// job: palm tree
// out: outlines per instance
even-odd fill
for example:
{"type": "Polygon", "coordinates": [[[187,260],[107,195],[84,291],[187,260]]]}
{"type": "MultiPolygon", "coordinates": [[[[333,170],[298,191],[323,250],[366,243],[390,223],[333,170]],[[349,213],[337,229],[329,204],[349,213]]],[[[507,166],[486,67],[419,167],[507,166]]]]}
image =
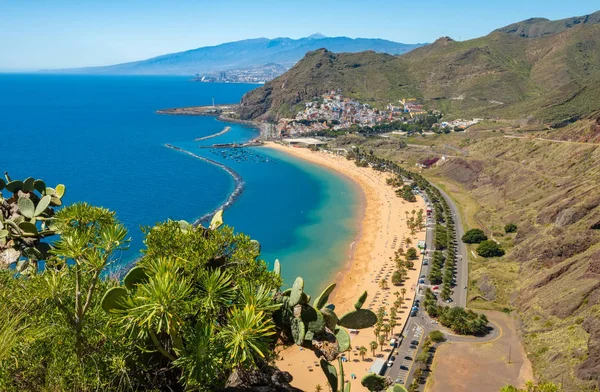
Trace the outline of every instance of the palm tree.
{"type": "Polygon", "coordinates": [[[396,322],[395,318],[392,318],[389,323],[389,325],[391,328],[391,332],[393,335],[394,328],[397,324],[397,320],[396,322]]]}
{"type": "Polygon", "coordinates": [[[368,351],[366,347],[362,346],[360,346],[358,350],[359,351],[359,355],[361,355],[363,362],[364,360],[364,356],[366,355],[367,351],[368,351]]]}
{"type": "Polygon", "coordinates": [[[383,346],[386,340],[386,337],[382,335],[381,334],[378,338],[378,341],[381,353],[383,350],[383,346]]]}
{"type": "Polygon", "coordinates": [[[400,292],[397,291],[393,293],[396,297],[397,299],[400,295],[400,292]]]}
{"type": "Polygon", "coordinates": [[[376,324],[374,328],[374,333],[376,337],[380,337],[379,336],[381,332],[382,326],[380,324],[376,324]]]}
{"type": "Polygon", "coordinates": [[[405,295],[407,291],[407,289],[403,287],[404,288],[401,288],[402,299],[406,298],[405,297],[405,295]]]}
{"type": "Polygon", "coordinates": [[[407,248],[412,244],[412,240],[409,236],[405,241],[407,248]]]}
{"type": "Polygon", "coordinates": [[[315,387],[315,392],[321,392],[322,390],[322,388],[320,384],[317,384],[315,387]]]}
{"type": "Polygon", "coordinates": [[[375,356],[375,350],[377,349],[378,345],[379,344],[375,341],[371,341],[369,344],[372,351],[372,355],[375,356]]]}
{"type": "Polygon", "coordinates": [[[391,328],[389,324],[384,324],[383,328],[383,332],[384,332],[386,338],[388,337],[391,330],[391,328]]]}

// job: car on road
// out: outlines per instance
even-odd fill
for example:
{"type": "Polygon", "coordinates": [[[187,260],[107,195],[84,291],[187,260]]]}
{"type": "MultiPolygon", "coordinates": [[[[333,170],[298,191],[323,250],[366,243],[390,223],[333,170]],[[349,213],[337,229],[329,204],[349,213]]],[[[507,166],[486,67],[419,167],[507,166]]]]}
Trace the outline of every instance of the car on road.
{"type": "Polygon", "coordinates": [[[426,276],[427,275],[423,274],[419,277],[421,278],[425,278],[426,276]]]}
{"type": "Polygon", "coordinates": [[[418,311],[417,309],[413,309],[410,314],[411,317],[415,317],[417,315],[418,311]]]}
{"type": "Polygon", "coordinates": [[[428,259],[424,259],[423,264],[424,265],[428,265],[428,259]]]}
{"type": "Polygon", "coordinates": [[[419,282],[420,284],[424,284],[425,282],[425,280],[424,279],[420,279],[419,282]]]}
{"type": "Polygon", "coordinates": [[[447,298],[449,299],[445,300],[446,303],[450,303],[453,302],[452,298],[447,298]]]}
{"type": "Polygon", "coordinates": [[[432,290],[437,290],[440,288],[438,287],[440,286],[436,285],[432,287],[432,290]]]}

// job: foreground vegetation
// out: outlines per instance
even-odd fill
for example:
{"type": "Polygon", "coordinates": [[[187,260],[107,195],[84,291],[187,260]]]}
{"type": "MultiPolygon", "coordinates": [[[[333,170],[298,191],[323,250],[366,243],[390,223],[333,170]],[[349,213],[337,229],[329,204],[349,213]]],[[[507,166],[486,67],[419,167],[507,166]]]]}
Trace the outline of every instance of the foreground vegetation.
{"type": "MultiPolygon", "coordinates": [[[[41,180],[14,181],[7,175],[0,184],[0,277],[0,389],[8,391],[177,390],[212,391],[230,387],[247,387],[257,384],[270,390],[291,390],[290,377],[273,367],[275,344],[296,344],[314,351],[333,391],[349,391],[350,383],[344,379],[341,354],[350,349],[350,337],[346,328],[361,329],[373,326],[379,320],[375,313],[362,307],[367,298],[366,291],[357,300],[352,311],[338,315],[328,298],[337,285],[331,284],[311,302],[311,296],[303,292],[304,280],[299,276],[291,288],[281,291],[280,264],[276,261],[272,272],[260,257],[260,243],[223,225],[222,212],[216,214],[208,227],[170,220],[144,229],[145,247],[136,265],[120,280],[104,274],[117,261],[117,252],[128,248],[127,231],[110,210],[80,202],[60,209],[65,187],[48,188],[41,180]],[[332,364],[338,358],[339,372],[332,364]]],[[[375,387],[377,376],[371,373],[362,380],[375,387]]],[[[383,387],[394,387],[386,378],[383,387]]]]}

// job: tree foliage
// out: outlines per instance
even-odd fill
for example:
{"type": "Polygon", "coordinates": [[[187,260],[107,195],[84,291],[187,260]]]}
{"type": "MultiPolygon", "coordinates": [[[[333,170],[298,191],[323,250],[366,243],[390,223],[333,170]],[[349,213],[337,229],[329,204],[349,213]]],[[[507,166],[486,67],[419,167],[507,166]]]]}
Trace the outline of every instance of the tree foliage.
{"type": "Polygon", "coordinates": [[[469,229],[462,237],[462,241],[465,243],[473,244],[474,243],[480,243],[488,238],[485,234],[481,229],[469,229]]]}
{"type": "Polygon", "coordinates": [[[477,253],[481,256],[487,258],[504,256],[505,252],[501,247],[501,246],[494,241],[490,240],[482,241],[477,248],[477,253]]]}

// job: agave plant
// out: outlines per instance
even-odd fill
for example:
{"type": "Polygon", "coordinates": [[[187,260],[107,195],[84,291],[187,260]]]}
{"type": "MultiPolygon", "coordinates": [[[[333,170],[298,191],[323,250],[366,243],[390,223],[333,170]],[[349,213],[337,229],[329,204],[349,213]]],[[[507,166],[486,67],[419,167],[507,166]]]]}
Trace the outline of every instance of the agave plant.
{"type": "Polygon", "coordinates": [[[164,361],[181,368],[184,384],[190,388],[212,385],[220,380],[209,378],[228,369],[257,367],[271,355],[275,332],[272,314],[281,305],[274,302],[272,291],[275,286],[253,278],[265,273],[267,282],[278,281],[262,262],[255,260],[261,246],[244,236],[230,237],[229,228],[222,228],[222,213],[213,218],[209,227],[194,226],[184,222],[171,222],[150,231],[146,242],[149,247],[146,254],[124,278],[122,285],[108,290],[102,300],[102,308],[112,316],[114,321],[136,334],[142,346],[150,347],[162,355],[164,361]],[[173,247],[165,248],[164,238],[168,238],[173,247]],[[173,248],[181,250],[174,254],[173,248]],[[154,238],[158,232],[161,238],[154,238]]]}

